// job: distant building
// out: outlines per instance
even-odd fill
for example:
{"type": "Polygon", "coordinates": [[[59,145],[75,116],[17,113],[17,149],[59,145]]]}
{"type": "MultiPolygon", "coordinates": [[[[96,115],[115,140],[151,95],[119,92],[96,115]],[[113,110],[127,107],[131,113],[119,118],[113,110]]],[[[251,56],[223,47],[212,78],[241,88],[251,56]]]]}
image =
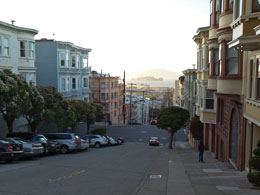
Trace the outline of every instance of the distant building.
{"type": "Polygon", "coordinates": [[[122,124],[123,122],[123,115],[122,111],[123,105],[123,96],[122,92],[123,88],[122,87],[119,83],[119,77],[115,77],[105,74],[103,74],[93,73],[89,79],[90,89],[90,102],[95,103],[102,105],[104,113],[105,113],[105,121],[108,122],[110,121],[113,124],[122,124]]]}
{"type": "Polygon", "coordinates": [[[46,39],[42,39],[40,40],[36,40],[36,51],[37,59],[36,57],[37,77],[37,85],[42,86],[52,86],[56,88],[58,92],[62,94],[64,99],[68,100],[75,99],[80,99],[85,101],[89,101],[89,78],[91,70],[89,66],[88,61],[89,52],[91,52],[91,49],[79,47],[69,42],[65,42],[46,39]]]}

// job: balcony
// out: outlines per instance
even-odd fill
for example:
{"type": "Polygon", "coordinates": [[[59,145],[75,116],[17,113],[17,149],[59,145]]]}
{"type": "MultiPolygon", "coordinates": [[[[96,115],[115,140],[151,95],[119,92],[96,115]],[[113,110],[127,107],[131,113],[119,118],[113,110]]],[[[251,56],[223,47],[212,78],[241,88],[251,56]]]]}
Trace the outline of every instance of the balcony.
{"type": "Polygon", "coordinates": [[[244,115],[244,117],[250,120],[251,121],[252,121],[258,125],[260,125],[260,101],[256,101],[248,99],[245,99],[244,110],[245,110],[244,115]]]}
{"type": "Polygon", "coordinates": [[[242,16],[237,19],[230,25],[233,30],[233,37],[232,41],[228,43],[230,48],[234,47],[238,49],[242,49],[245,51],[251,51],[259,48],[260,40],[260,34],[259,30],[260,20],[259,21],[260,14],[258,13],[253,13],[255,14],[246,15],[242,16]]]}

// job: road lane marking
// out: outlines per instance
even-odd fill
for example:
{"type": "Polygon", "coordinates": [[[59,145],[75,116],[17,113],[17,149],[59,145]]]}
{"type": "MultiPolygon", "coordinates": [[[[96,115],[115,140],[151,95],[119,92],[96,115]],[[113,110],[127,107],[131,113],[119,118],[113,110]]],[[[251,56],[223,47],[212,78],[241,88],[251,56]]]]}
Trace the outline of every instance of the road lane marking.
{"type": "Polygon", "coordinates": [[[86,170],[82,170],[78,171],[75,171],[73,172],[69,175],[61,177],[54,179],[49,179],[48,183],[50,184],[58,182],[64,181],[73,177],[74,176],[76,176],[84,173],[86,170]]]}
{"type": "Polygon", "coordinates": [[[162,175],[150,175],[150,179],[161,179],[162,177],[162,175]]]}

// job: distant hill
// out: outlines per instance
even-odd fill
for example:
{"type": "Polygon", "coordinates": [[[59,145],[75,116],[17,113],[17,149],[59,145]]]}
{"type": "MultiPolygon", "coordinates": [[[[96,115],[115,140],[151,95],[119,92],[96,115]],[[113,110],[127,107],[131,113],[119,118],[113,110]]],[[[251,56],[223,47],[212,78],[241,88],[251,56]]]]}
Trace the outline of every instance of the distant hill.
{"type": "Polygon", "coordinates": [[[171,71],[163,69],[152,69],[154,70],[143,71],[130,74],[126,75],[126,78],[127,82],[135,82],[139,84],[141,83],[146,84],[148,84],[152,86],[171,87],[174,87],[174,81],[180,79],[178,78],[182,75],[181,74],[171,71]],[[156,78],[154,79],[148,79],[146,78],[156,78]],[[142,79],[145,78],[147,79],[142,79]]]}

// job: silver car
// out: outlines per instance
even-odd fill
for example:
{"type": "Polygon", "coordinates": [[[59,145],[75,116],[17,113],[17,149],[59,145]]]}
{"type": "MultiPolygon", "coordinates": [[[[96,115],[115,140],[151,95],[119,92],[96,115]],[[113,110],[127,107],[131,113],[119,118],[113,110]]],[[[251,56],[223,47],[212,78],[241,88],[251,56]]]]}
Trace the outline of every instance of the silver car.
{"type": "Polygon", "coordinates": [[[92,146],[98,148],[105,145],[109,145],[108,144],[107,140],[102,136],[100,135],[87,135],[81,138],[84,140],[90,140],[90,146],[92,146]]]}
{"type": "Polygon", "coordinates": [[[37,143],[31,142],[26,141],[20,138],[15,137],[13,138],[7,138],[3,139],[6,140],[12,143],[21,144],[22,144],[22,149],[24,153],[24,157],[31,157],[39,155],[42,155],[44,152],[44,148],[41,143],[37,143]]]}
{"type": "Polygon", "coordinates": [[[58,142],[60,145],[60,152],[63,154],[68,153],[72,151],[75,151],[80,150],[81,143],[81,139],[76,135],[73,133],[46,133],[48,134],[44,134],[47,138],[48,140],[52,140],[58,142]]]}

